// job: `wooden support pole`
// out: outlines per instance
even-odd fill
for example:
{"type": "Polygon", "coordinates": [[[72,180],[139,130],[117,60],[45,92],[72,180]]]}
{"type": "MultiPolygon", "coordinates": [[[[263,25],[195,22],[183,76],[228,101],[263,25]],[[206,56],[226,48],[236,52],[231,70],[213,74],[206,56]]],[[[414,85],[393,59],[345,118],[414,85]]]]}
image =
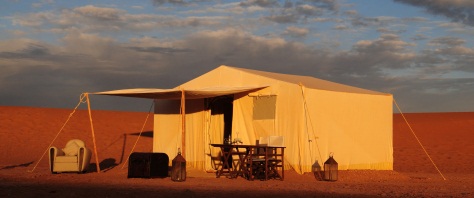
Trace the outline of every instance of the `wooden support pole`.
{"type": "Polygon", "coordinates": [[[93,142],[94,148],[94,152],[96,163],[97,174],[98,173],[100,173],[100,169],[98,157],[97,150],[96,142],[95,138],[95,134],[93,124],[91,113],[90,102],[88,93],[85,93],[86,98],[87,102],[89,116],[91,128],[93,142]]]}
{"type": "Polygon", "coordinates": [[[185,159],[186,157],[185,153],[186,151],[185,146],[186,148],[186,143],[185,138],[186,140],[185,132],[186,128],[186,124],[185,101],[185,92],[183,88],[182,91],[181,102],[181,106],[182,124],[182,155],[185,159]]]}

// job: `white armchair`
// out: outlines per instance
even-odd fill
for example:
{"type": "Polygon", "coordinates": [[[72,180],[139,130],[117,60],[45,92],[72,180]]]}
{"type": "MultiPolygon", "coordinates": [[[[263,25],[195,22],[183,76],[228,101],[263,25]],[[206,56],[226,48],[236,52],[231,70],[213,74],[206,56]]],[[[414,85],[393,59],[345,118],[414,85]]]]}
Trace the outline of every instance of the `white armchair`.
{"type": "Polygon", "coordinates": [[[89,166],[91,155],[92,154],[90,149],[86,148],[84,142],[78,139],[75,139],[68,141],[64,149],[59,149],[53,146],[49,150],[49,162],[51,173],[68,172],[77,172],[82,173],[86,172],[89,166]]]}

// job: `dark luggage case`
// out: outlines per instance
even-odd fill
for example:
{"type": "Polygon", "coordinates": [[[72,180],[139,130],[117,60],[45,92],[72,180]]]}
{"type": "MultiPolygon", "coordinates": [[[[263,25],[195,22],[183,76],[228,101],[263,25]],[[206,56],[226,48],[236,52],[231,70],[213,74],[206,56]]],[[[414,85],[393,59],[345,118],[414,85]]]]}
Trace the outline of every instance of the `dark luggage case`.
{"type": "Polygon", "coordinates": [[[135,152],[130,155],[129,159],[128,172],[128,178],[156,178],[154,177],[164,178],[168,176],[168,171],[169,157],[164,153],[143,153],[135,152]]]}

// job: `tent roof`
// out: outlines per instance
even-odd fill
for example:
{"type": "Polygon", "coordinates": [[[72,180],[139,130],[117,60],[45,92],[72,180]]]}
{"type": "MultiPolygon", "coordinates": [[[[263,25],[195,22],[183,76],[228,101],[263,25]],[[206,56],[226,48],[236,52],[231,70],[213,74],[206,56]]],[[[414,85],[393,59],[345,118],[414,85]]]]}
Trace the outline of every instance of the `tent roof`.
{"type": "Polygon", "coordinates": [[[386,93],[369,90],[347,85],[333,82],[312,77],[309,76],[305,76],[286,74],[269,72],[256,70],[248,69],[233,67],[223,65],[218,68],[233,69],[248,73],[278,80],[284,81],[290,83],[297,84],[301,84],[309,88],[324,90],[333,91],[345,92],[352,93],[372,94],[379,95],[391,95],[386,93]]]}
{"type": "Polygon", "coordinates": [[[180,99],[183,91],[184,91],[186,99],[192,99],[207,98],[238,93],[256,90],[264,88],[269,86],[246,86],[244,87],[208,87],[197,89],[180,89],[176,88],[172,89],[165,89],[143,88],[125,89],[108,91],[91,93],[91,94],[102,95],[108,95],[130,97],[138,98],[161,99],[180,99]]]}
{"type": "MultiPolygon", "coordinates": [[[[103,95],[108,95],[130,97],[156,99],[181,99],[182,90],[184,90],[186,99],[193,99],[206,98],[232,94],[250,91],[254,91],[260,89],[271,86],[269,85],[247,85],[245,86],[218,86],[198,88],[186,88],[182,89],[181,86],[171,89],[142,88],[124,89],[92,93],[90,94],[103,95]]],[[[369,90],[347,85],[332,82],[308,76],[303,76],[287,74],[275,73],[263,71],[233,67],[222,65],[214,70],[234,70],[238,72],[243,72],[255,75],[282,81],[295,84],[300,84],[308,88],[331,91],[380,95],[390,95],[390,94],[369,90]]],[[[206,76],[204,73],[201,77],[206,76]]]]}

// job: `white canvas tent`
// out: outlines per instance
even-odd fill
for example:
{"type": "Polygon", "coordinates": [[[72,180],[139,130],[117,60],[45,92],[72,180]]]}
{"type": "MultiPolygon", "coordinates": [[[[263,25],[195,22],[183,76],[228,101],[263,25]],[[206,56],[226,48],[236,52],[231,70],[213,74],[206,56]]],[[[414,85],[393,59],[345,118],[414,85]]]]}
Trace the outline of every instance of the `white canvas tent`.
{"type": "Polygon", "coordinates": [[[132,89],[93,93],[95,94],[123,96],[155,99],[153,152],[165,152],[170,156],[175,156],[181,147],[189,166],[202,170],[210,171],[214,169],[213,158],[217,156],[219,150],[210,146],[211,143],[222,143],[224,138],[230,135],[234,138],[239,138],[246,144],[254,144],[259,137],[272,136],[283,136],[285,144],[285,167],[294,169],[298,173],[311,172],[314,167],[321,167],[332,151],[339,165],[339,170],[358,169],[393,170],[392,118],[392,95],[331,82],[311,77],[273,73],[225,66],[221,66],[173,89],[132,89]]]}

